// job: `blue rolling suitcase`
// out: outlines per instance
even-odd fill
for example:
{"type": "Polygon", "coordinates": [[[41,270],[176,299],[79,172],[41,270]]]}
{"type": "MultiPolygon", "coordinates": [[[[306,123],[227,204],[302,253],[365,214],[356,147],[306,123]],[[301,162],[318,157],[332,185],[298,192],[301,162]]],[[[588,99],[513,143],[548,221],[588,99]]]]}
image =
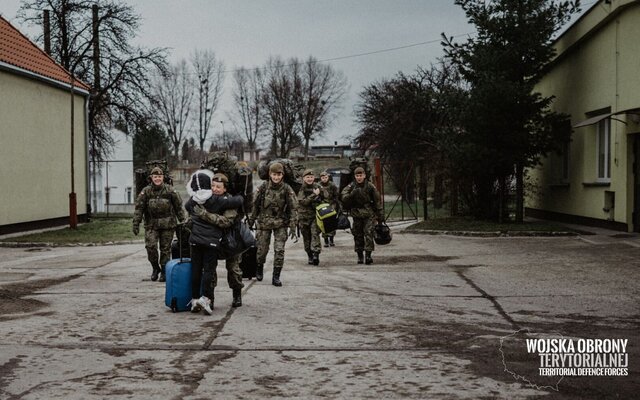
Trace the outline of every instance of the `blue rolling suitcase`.
{"type": "Polygon", "coordinates": [[[190,302],[192,298],[191,293],[191,262],[189,258],[181,258],[170,260],[165,267],[166,280],[165,295],[165,305],[170,308],[173,312],[184,311],[190,310],[190,302]]]}

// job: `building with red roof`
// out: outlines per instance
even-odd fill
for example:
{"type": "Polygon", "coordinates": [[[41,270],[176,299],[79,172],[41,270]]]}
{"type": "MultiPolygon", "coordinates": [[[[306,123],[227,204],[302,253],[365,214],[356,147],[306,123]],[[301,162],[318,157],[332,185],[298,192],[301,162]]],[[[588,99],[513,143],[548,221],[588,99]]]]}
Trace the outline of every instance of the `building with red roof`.
{"type": "Polygon", "coordinates": [[[51,226],[68,224],[70,220],[70,193],[74,193],[77,200],[77,214],[80,221],[86,219],[88,198],[88,116],[89,86],[78,80],[0,15],[0,141],[0,185],[3,189],[0,199],[0,234],[51,226]]]}

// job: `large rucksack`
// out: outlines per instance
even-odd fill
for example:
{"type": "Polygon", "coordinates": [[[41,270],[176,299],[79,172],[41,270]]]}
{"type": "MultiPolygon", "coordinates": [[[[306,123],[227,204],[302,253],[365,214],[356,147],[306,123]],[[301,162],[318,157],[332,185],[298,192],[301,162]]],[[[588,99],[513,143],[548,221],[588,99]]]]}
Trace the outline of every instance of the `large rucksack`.
{"type": "Polygon", "coordinates": [[[264,180],[269,180],[269,167],[274,163],[279,163],[283,165],[284,173],[284,177],[283,179],[294,191],[297,194],[302,186],[303,182],[302,176],[304,170],[304,166],[300,164],[294,164],[293,160],[278,158],[280,159],[264,160],[259,163],[258,172],[259,177],[264,180]]]}
{"type": "Polygon", "coordinates": [[[368,161],[368,157],[364,156],[360,157],[350,157],[349,170],[348,168],[349,173],[347,174],[342,173],[340,183],[340,191],[350,183],[354,180],[354,172],[356,168],[361,167],[365,170],[367,180],[371,180],[372,172],[368,161]]]}
{"type": "Polygon", "coordinates": [[[222,173],[227,176],[229,182],[227,191],[232,195],[242,195],[244,198],[244,210],[246,214],[250,213],[253,201],[253,187],[252,170],[248,166],[242,165],[228,156],[227,152],[223,151],[211,152],[206,160],[201,163],[201,168],[205,168],[217,173],[222,173]]]}
{"type": "Polygon", "coordinates": [[[151,160],[146,162],[144,168],[139,168],[135,170],[136,197],[144,188],[152,183],[150,176],[151,170],[156,167],[161,168],[164,174],[164,183],[171,185],[173,184],[172,176],[170,174],[167,161],[165,160],[151,160]]]}
{"type": "Polygon", "coordinates": [[[370,168],[369,163],[368,157],[364,156],[360,157],[350,157],[350,162],[349,169],[352,175],[354,174],[354,170],[359,167],[362,167],[365,171],[367,179],[371,179],[372,173],[370,168]]]}

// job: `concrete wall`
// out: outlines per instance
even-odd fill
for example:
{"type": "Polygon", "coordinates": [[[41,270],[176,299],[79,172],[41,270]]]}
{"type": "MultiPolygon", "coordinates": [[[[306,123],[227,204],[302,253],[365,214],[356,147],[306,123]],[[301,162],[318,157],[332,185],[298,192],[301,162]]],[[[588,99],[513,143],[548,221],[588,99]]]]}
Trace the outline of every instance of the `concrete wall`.
{"type": "MultiPolygon", "coordinates": [[[[30,79],[0,70],[0,187],[2,191],[0,198],[0,226],[69,216],[69,194],[71,190],[71,124],[70,120],[71,100],[70,92],[30,79]]],[[[75,116],[74,122],[75,136],[74,144],[75,186],[78,214],[86,214],[86,178],[87,158],[85,97],[76,94],[74,98],[75,116]]]]}
{"type": "MultiPolygon", "coordinates": [[[[613,1],[609,14],[601,7],[595,7],[571,29],[560,40],[557,47],[566,51],[560,54],[555,64],[537,88],[544,96],[555,95],[554,110],[570,114],[573,125],[590,117],[592,112],[608,108],[613,112],[640,106],[640,81],[637,76],[640,69],[640,8],[637,4],[626,7],[629,2],[613,1]],[[593,29],[589,32],[583,25],[588,25],[593,29]],[[580,40],[576,32],[585,36],[580,40]]],[[[569,180],[561,180],[561,157],[551,154],[540,167],[530,172],[538,191],[527,198],[527,207],[590,218],[613,221],[631,225],[631,214],[633,210],[632,133],[640,131],[638,125],[632,122],[624,113],[616,117],[629,124],[611,120],[611,178],[608,184],[594,184],[597,179],[596,137],[597,124],[574,129],[569,154],[569,180]],[[615,208],[609,211],[603,210],[605,202],[605,192],[615,192],[615,208]]]]}

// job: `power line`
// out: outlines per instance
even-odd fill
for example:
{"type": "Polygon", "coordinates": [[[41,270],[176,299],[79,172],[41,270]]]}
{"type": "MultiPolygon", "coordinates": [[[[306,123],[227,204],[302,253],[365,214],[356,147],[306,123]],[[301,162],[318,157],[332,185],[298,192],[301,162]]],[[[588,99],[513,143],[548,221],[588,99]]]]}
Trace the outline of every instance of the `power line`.
{"type": "MultiPolygon", "coordinates": [[[[416,43],[384,49],[361,53],[359,53],[343,56],[318,60],[316,62],[318,63],[335,61],[366,56],[370,55],[377,54],[399,50],[414,47],[440,42],[441,39],[434,39],[432,40],[416,43]]],[[[247,71],[251,71],[262,70],[267,69],[267,67],[257,67],[253,68],[243,68],[247,71]]],[[[455,38],[463,36],[467,36],[475,34],[475,32],[469,32],[452,36],[450,37],[455,38]]],[[[241,69],[226,70],[221,73],[232,73],[237,71],[241,69]]],[[[283,65],[283,67],[289,67],[295,64],[286,64],[288,65],[283,65]]]]}

